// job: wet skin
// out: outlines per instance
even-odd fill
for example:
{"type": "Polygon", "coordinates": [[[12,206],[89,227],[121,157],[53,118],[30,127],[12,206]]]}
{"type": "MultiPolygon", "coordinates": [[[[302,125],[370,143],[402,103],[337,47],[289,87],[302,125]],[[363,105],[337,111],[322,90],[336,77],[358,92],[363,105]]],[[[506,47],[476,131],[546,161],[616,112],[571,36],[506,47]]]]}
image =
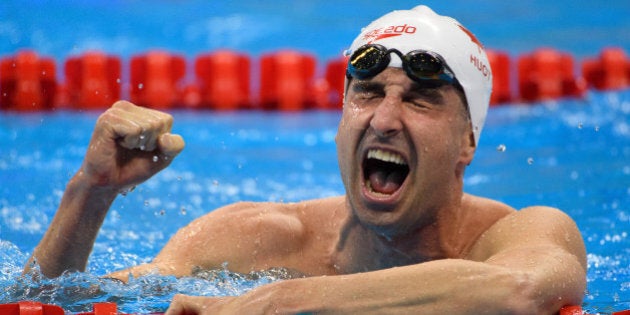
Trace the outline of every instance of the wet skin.
{"type": "Polygon", "coordinates": [[[353,80],[350,85],[337,136],[338,157],[343,181],[351,208],[361,221],[388,237],[407,234],[412,230],[421,228],[435,221],[436,215],[446,209],[457,207],[461,200],[461,180],[465,167],[471,162],[475,149],[472,139],[470,125],[461,96],[453,85],[434,87],[413,82],[399,68],[389,68],[372,79],[363,81],[353,80]],[[378,193],[369,184],[366,158],[370,150],[380,150],[400,157],[409,169],[400,187],[387,193],[378,193]]]}

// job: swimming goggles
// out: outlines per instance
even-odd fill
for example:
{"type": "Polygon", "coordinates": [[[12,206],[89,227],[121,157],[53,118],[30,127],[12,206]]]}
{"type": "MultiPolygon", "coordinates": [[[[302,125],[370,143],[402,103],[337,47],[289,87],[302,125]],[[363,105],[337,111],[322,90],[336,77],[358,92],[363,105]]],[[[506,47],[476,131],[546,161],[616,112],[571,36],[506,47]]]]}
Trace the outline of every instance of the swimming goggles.
{"type": "Polygon", "coordinates": [[[391,60],[390,54],[394,53],[398,55],[402,61],[402,67],[410,78],[416,82],[420,83],[428,81],[442,81],[451,84],[456,82],[455,76],[445,63],[443,58],[438,54],[433,52],[422,50],[414,50],[404,55],[398,49],[390,49],[378,44],[367,44],[358,48],[351,56],[348,62],[346,75],[348,78],[367,79],[375,76],[386,68],[387,68],[391,60]]]}

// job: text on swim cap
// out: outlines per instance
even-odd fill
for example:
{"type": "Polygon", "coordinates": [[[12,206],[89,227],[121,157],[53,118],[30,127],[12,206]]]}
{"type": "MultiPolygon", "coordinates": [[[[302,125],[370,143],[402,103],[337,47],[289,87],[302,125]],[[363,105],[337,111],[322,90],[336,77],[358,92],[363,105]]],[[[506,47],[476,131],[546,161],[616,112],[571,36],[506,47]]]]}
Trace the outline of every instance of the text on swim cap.
{"type": "Polygon", "coordinates": [[[490,68],[485,64],[484,64],[482,60],[476,56],[472,54],[470,56],[470,62],[475,68],[481,72],[484,77],[489,77],[490,72],[490,68]]]}
{"type": "Polygon", "coordinates": [[[367,33],[362,38],[368,42],[366,43],[372,43],[378,40],[391,37],[398,36],[405,34],[414,34],[418,29],[414,26],[405,24],[403,25],[394,25],[386,27],[380,28],[375,29],[367,33]]]}

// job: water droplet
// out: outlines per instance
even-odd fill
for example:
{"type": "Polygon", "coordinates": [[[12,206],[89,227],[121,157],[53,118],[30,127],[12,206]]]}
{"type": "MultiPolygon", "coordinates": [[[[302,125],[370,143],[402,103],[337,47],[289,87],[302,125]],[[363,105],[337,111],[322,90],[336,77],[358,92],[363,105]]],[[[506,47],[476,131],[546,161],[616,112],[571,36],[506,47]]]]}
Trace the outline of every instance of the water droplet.
{"type": "Polygon", "coordinates": [[[598,132],[600,128],[599,126],[595,126],[594,128],[595,132],[598,132]]]}
{"type": "Polygon", "coordinates": [[[121,83],[121,79],[119,78],[118,77],[116,81],[119,85],[121,83]]]}
{"type": "Polygon", "coordinates": [[[506,146],[503,144],[499,144],[501,145],[497,146],[496,150],[499,152],[505,152],[506,150],[506,146]]]}
{"type": "Polygon", "coordinates": [[[156,155],[154,155],[152,159],[154,163],[155,162],[158,162],[159,161],[159,157],[156,155]]]}
{"type": "Polygon", "coordinates": [[[143,83],[139,83],[138,85],[138,89],[143,89],[144,86],[143,83]]]}
{"type": "Polygon", "coordinates": [[[182,207],[180,210],[181,215],[186,215],[187,213],[186,209],[182,207]]]}
{"type": "Polygon", "coordinates": [[[534,159],[531,157],[530,156],[527,160],[527,162],[530,166],[531,165],[534,163],[534,159]]]}
{"type": "Polygon", "coordinates": [[[581,122],[579,122],[577,127],[579,128],[577,129],[582,129],[583,127],[583,123],[581,122]]]}
{"type": "Polygon", "coordinates": [[[142,151],[144,151],[146,148],[146,146],[144,145],[142,145],[138,148],[142,151]]]}
{"type": "Polygon", "coordinates": [[[122,196],[126,196],[129,193],[135,190],[136,186],[132,186],[128,188],[124,188],[119,191],[119,192],[122,196]]]}
{"type": "Polygon", "coordinates": [[[139,139],[142,140],[143,140],[147,137],[143,134],[141,134],[140,136],[139,134],[139,139]]]}

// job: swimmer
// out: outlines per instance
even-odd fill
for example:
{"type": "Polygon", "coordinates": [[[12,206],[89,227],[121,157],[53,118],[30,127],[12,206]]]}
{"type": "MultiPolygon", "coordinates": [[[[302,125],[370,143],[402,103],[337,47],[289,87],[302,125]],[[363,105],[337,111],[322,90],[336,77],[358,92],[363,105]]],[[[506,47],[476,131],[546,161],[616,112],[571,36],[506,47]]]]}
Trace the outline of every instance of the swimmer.
{"type": "MultiPolygon", "coordinates": [[[[344,105],[336,139],[339,166],[346,194],[342,196],[292,203],[235,203],[210,212],[179,230],[151,262],[107,275],[126,281],[129,275],[138,276],[153,272],[181,277],[191,275],[195,270],[221,268],[225,264],[234,272],[246,273],[280,267],[300,272],[303,277],[262,285],[238,297],[198,297],[177,295],[166,314],[375,314],[555,314],[562,306],[581,304],[586,284],[586,256],[582,237],[574,222],[560,210],[543,206],[533,206],[518,210],[499,202],[463,193],[464,170],[473,160],[489,104],[492,76],[482,44],[454,19],[438,15],[424,5],[410,10],[394,11],[375,20],[360,33],[350,47],[344,105]]],[[[84,270],[96,236],[114,199],[168,166],[184,147],[184,140],[171,132],[172,118],[168,114],[119,101],[98,119],[82,166],[68,184],[55,217],[32,256],[46,276],[55,277],[67,270],[84,270]]]]}

